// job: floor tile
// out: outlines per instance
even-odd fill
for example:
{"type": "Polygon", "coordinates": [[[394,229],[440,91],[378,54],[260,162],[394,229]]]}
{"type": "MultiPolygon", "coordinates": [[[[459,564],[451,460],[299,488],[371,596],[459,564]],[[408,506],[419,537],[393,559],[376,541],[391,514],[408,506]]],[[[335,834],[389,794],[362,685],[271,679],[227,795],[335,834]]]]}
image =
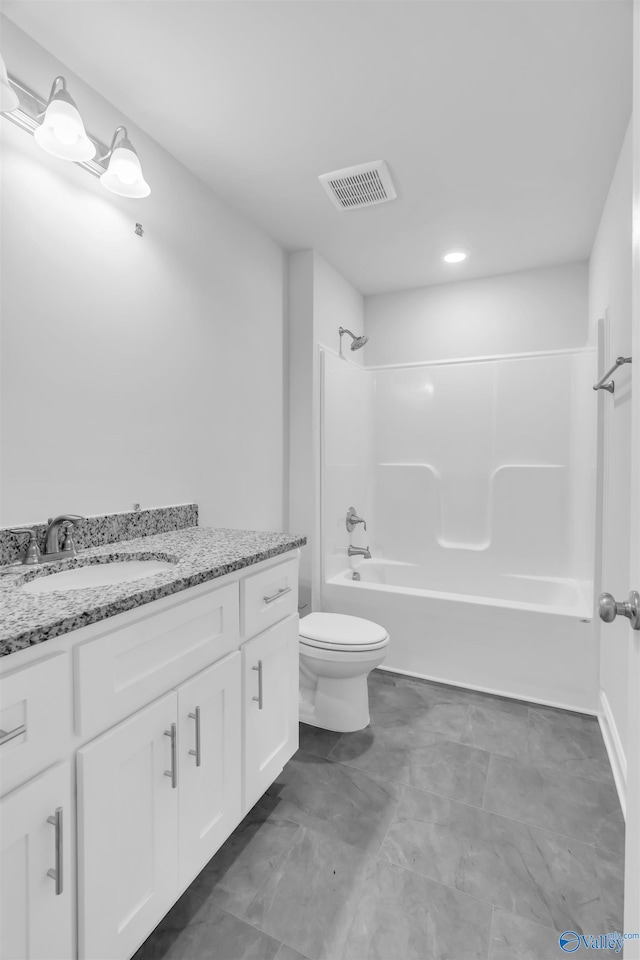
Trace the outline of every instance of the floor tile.
{"type": "Polygon", "coordinates": [[[330,759],[355,767],[373,777],[404,783],[409,782],[410,761],[409,756],[411,744],[407,728],[401,720],[389,720],[380,722],[376,721],[363,730],[352,733],[345,734],[330,754],[330,759]]]}
{"type": "Polygon", "coordinates": [[[424,731],[419,735],[410,735],[402,724],[390,723],[386,725],[375,725],[353,734],[346,734],[331,753],[330,758],[357,768],[375,778],[382,778],[412,785],[481,806],[489,760],[489,753],[448,739],[442,735],[431,731],[424,731]]]}
{"type": "Polygon", "coordinates": [[[515,714],[486,706],[474,705],[469,707],[463,730],[460,737],[461,742],[487,751],[518,759],[527,759],[528,748],[529,719],[527,714],[515,714]]]}
{"type": "Polygon", "coordinates": [[[523,701],[457,686],[433,683],[431,685],[435,693],[444,694],[453,702],[459,702],[467,706],[477,706],[486,709],[491,709],[515,715],[525,716],[528,712],[528,705],[523,701]]]}
{"type": "Polygon", "coordinates": [[[549,710],[543,711],[529,710],[527,749],[529,763],[558,767],[562,773],[612,783],[612,774],[606,750],[598,722],[595,718],[570,714],[560,711],[553,713],[549,710]]]}
{"type": "Polygon", "coordinates": [[[558,931],[552,929],[510,913],[495,909],[493,920],[489,960],[555,960],[569,955],[560,948],[558,931]]]}
{"type": "Polygon", "coordinates": [[[294,821],[329,836],[374,853],[378,851],[404,788],[391,782],[372,779],[356,768],[337,763],[299,751],[267,792],[265,801],[274,804],[271,816],[294,821]]]}
{"type": "Polygon", "coordinates": [[[340,956],[353,912],[352,899],[359,886],[359,881],[371,857],[359,848],[303,827],[296,836],[292,845],[274,868],[270,876],[246,911],[245,918],[267,934],[283,942],[312,960],[335,960],[340,956]]]}
{"type": "Polygon", "coordinates": [[[242,914],[291,842],[300,828],[297,822],[283,818],[274,813],[270,806],[259,803],[245,818],[222,847],[209,862],[195,882],[194,887],[205,898],[237,916],[242,914]]]}
{"type": "Polygon", "coordinates": [[[480,901],[391,863],[380,860],[370,864],[351,903],[353,918],[341,957],[345,960],[389,960],[396,957],[405,960],[444,960],[449,957],[458,960],[487,958],[492,910],[490,904],[480,901]]]}
{"type": "Polygon", "coordinates": [[[561,725],[568,729],[584,730],[585,724],[592,724],[599,727],[597,718],[593,715],[568,710],[543,704],[531,703],[526,704],[528,713],[531,718],[540,717],[545,717],[557,724],[561,725]]]}
{"type": "Polygon", "coordinates": [[[593,847],[436,795],[408,788],[387,834],[380,856],[423,875],[491,903],[508,911],[561,931],[568,928],[581,932],[593,929],[595,919],[603,920],[599,884],[593,847]]]}
{"type": "Polygon", "coordinates": [[[374,682],[369,685],[369,702],[372,726],[390,724],[401,725],[414,734],[430,730],[441,733],[451,739],[458,739],[463,727],[467,712],[467,705],[457,695],[449,693],[449,688],[440,688],[425,682],[421,683],[403,678],[398,678],[391,683],[382,683],[374,682]]]}
{"type": "Polygon", "coordinates": [[[600,846],[606,850],[622,853],[624,849],[624,822],[614,784],[573,776],[551,767],[536,766],[505,757],[491,755],[484,800],[484,809],[575,839],[600,846]]]}
{"type": "Polygon", "coordinates": [[[396,687],[400,694],[404,694],[407,689],[423,690],[424,695],[459,703],[467,707],[473,705],[502,710],[514,714],[527,715],[529,705],[524,701],[492,694],[459,686],[402,675],[376,669],[369,677],[370,682],[383,682],[396,687]]]}
{"type": "Polygon", "coordinates": [[[206,922],[192,923],[185,927],[175,927],[170,919],[171,912],[134,956],[133,960],[274,960],[281,946],[279,942],[241,920],[218,908],[212,907],[208,910],[206,922]]]}
{"type": "Polygon", "coordinates": [[[278,953],[276,956],[276,960],[309,960],[298,952],[294,950],[285,944],[282,944],[278,953]]]}
{"type": "Polygon", "coordinates": [[[329,731],[303,723],[299,723],[299,743],[300,749],[308,753],[323,757],[327,757],[343,735],[337,732],[329,731]]]}
{"type": "Polygon", "coordinates": [[[423,737],[421,746],[411,749],[410,783],[418,788],[435,792],[474,805],[481,806],[486,779],[490,755],[485,751],[430,735],[423,737]]]}
{"type": "Polygon", "coordinates": [[[596,848],[596,866],[600,882],[600,888],[604,914],[604,932],[623,931],[624,881],[624,856],[596,848]]]}

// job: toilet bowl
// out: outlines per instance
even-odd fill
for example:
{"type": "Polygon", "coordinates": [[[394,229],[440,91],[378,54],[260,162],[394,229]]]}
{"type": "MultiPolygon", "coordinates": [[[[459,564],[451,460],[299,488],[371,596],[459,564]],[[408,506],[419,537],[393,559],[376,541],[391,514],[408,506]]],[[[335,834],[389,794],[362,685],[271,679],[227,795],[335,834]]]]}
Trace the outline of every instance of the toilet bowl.
{"type": "Polygon", "coordinates": [[[370,722],[368,696],[367,675],[384,661],[389,640],[386,630],[378,624],[361,618],[331,613],[312,613],[301,619],[299,626],[300,676],[300,720],[305,723],[337,732],[352,732],[365,728],[370,722]]]}

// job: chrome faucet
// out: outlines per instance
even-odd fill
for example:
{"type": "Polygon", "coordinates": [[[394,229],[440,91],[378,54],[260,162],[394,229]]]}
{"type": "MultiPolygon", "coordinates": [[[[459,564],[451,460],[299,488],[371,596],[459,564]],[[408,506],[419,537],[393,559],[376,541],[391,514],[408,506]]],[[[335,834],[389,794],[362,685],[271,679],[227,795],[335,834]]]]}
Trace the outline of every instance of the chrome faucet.
{"type": "Polygon", "coordinates": [[[12,533],[19,535],[27,535],[29,538],[22,561],[23,564],[30,565],[57,559],[68,559],[77,555],[77,549],[73,537],[71,527],[85,518],[78,515],[61,515],[53,519],[49,518],[45,536],[45,545],[44,552],[40,551],[37,540],[37,533],[35,528],[10,529],[12,533]],[[65,534],[61,548],[59,541],[59,529],[64,526],[65,534]]]}
{"type": "Polygon", "coordinates": [[[53,519],[49,518],[45,536],[45,549],[39,560],[43,561],[73,557],[77,555],[77,549],[73,537],[72,527],[85,518],[78,515],[61,515],[53,519]],[[59,534],[60,526],[64,528],[64,538],[60,547],[59,534]]]}
{"type": "Polygon", "coordinates": [[[368,545],[366,548],[356,547],[349,545],[348,550],[348,557],[357,556],[361,556],[365,559],[372,559],[371,555],[368,545]]]}
{"type": "Polygon", "coordinates": [[[357,515],[354,507],[353,506],[348,509],[345,522],[347,531],[351,533],[355,529],[356,525],[362,523],[365,532],[367,529],[366,521],[357,515]]]}

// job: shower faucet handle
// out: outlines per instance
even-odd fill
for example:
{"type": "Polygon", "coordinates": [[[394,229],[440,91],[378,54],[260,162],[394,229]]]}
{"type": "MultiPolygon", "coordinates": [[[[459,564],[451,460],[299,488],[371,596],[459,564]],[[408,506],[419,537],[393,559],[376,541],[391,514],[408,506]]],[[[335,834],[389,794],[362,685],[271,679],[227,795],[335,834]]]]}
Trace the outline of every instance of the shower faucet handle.
{"type": "Polygon", "coordinates": [[[365,531],[367,530],[366,521],[358,516],[354,507],[350,507],[347,512],[346,517],[346,525],[347,531],[351,533],[355,529],[356,525],[362,523],[365,531]]]}

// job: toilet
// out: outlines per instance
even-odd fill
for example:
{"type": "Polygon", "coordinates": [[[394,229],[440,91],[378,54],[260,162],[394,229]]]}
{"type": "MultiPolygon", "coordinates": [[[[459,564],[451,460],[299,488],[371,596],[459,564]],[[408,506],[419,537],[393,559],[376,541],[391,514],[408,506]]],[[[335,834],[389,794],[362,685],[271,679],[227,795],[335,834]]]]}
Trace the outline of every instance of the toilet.
{"type": "Polygon", "coordinates": [[[367,675],[384,661],[389,640],[387,632],[381,625],[362,618],[332,613],[314,612],[301,619],[299,625],[300,678],[300,720],[305,723],[336,732],[352,732],[365,728],[370,722],[368,696],[367,675]]]}

